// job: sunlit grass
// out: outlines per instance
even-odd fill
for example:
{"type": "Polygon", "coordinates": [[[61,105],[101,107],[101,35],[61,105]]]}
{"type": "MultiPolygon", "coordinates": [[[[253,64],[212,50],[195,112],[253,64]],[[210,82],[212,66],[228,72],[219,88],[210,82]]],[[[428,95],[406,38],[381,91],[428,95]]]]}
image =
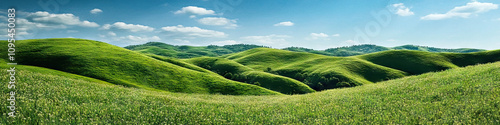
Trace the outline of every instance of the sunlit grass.
{"type": "MultiPolygon", "coordinates": [[[[3,115],[1,122],[5,124],[71,124],[75,123],[94,124],[244,124],[336,124],[340,123],[351,124],[500,124],[500,62],[482,65],[451,69],[443,72],[431,73],[350,88],[336,89],[301,95],[247,96],[214,95],[206,94],[188,94],[153,91],[143,89],[129,88],[108,84],[102,81],[69,74],[63,72],[35,67],[18,66],[17,100],[19,116],[14,119],[6,117],[6,108],[0,108],[3,115]]],[[[7,98],[7,87],[1,87],[2,97],[7,98]]],[[[1,74],[0,81],[7,81],[6,71],[1,74]]],[[[7,103],[0,103],[0,107],[6,107],[7,103]]],[[[6,68],[5,64],[0,68],[6,68]]]]}

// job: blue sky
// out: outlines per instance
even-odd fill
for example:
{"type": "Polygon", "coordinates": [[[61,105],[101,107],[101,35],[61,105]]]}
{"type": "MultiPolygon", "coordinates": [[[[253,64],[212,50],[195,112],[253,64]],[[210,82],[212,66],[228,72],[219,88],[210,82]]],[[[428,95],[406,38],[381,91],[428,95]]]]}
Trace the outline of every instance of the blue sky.
{"type": "MultiPolygon", "coordinates": [[[[498,7],[500,1],[488,0],[460,0],[455,1],[441,0],[376,0],[251,0],[160,0],[138,1],[116,0],[89,0],[85,1],[71,0],[33,0],[28,2],[24,1],[7,1],[0,5],[3,9],[0,13],[0,29],[6,29],[7,8],[14,7],[17,11],[17,39],[54,38],[65,38],[70,37],[97,40],[120,46],[143,44],[150,41],[155,41],[178,45],[193,45],[198,46],[211,45],[224,45],[241,43],[262,45],[280,48],[295,46],[310,48],[321,50],[328,48],[361,44],[372,44],[391,47],[409,44],[446,48],[463,48],[500,49],[500,11],[498,7]]],[[[6,34],[6,30],[0,30],[0,34],[6,34]]],[[[2,39],[6,39],[6,35],[2,35],[2,39]]]]}

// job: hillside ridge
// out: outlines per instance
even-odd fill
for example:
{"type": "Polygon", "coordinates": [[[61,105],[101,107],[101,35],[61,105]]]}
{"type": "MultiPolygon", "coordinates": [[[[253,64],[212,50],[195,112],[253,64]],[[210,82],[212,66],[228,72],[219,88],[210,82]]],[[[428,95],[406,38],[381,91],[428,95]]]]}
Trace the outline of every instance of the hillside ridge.
{"type": "MultiPolygon", "coordinates": [[[[168,57],[181,58],[189,58],[205,56],[215,57],[224,55],[243,51],[256,48],[272,48],[270,47],[262,46],[250,44],[239,44],[219,46],[216,45],[202,46],[172,45],[164,43],[158,42],[149,42],[144,44],[138,45],[134,45],[126,46],[127,49],[144,53],[149,53],[168,57]]],[[[283,50],[293,51],[298,52],[305,52],[323,55],[332,56],[343,56],[341,57],[360,55],[377,52],[391,50],[414,50],[430,52],[445,52],[464,53],[486,51],[482,49],[461,48],[455,49],[448,49],[432,47],[425,46],[411,45],[405,45],[393,47],[387,47],[379,46],[371,44],[362,44],[360,45],[344,46],[342,47],[330,48],[323,50],[317,50],[301,47],[291,47],[283,48],[283,50]]]]}

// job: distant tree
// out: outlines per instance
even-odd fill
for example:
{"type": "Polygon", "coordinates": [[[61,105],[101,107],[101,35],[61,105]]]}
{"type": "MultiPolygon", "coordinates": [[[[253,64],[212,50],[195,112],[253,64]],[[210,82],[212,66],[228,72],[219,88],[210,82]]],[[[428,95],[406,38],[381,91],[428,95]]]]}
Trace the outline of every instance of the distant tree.
{"type": "Polygon", "coordinates": [[[274,74],[279,74],[277,72],[272,70],[272,68],[268,67],[263,71],[266,72],[274,74]]]}
{"type": "Polygon", "coordinates": [[[229,72],[230,73],[225,73],[224,76],[225,78],[229,79],[233,78],[233,74],[229,72]]]}
{"type": "Polygon", "coordinates": [[[260,86],[262,85],[258,82],[254,82],[253,84],[259,86],[260,86]]]}
{"type": "Polygon", "coordinates": [[[268,67],[266,68],[266,72],[271,72],[272,70],[272,68],[268,67]]]}

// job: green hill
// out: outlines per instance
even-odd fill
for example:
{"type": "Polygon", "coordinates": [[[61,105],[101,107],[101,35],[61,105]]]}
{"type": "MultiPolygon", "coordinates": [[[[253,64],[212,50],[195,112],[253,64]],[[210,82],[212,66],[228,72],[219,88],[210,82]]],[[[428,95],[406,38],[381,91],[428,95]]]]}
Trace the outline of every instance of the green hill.
{"type": "MultiPolygon", "coordinates": [[[[361,58],[380,65],[400,70],[406,72],[410,74],[420,74],[428,72],[445,70],[451,68],[456,68],[457,66],[450,62],[449,59],[437,53],[424,52],[420,51],[400,50],[396,50],[392,51],[386,51],[382,52],[363,55],[359,56],[361,58]]],[[[478,58],[477,56],[473,58],[478,58]]]]}
{"type": "MultiPolygon", "coordinates": [[[[500,124],[500,115],[499,111],[500,101],[500,62],[495,63],[451,69],[443,72],[430,73],[355,87],[331,90],[301,95],[244,96],[175,93],[156,91],[111,85],[103,81],[44,68],[16,65],[18,81],[16,88],[17,110],[19,114],[14,118],[5,117],[8,108],[0,108],[4,115],[0,120],[0,124],[164,124],[310,124],[500,124]]],[[[7,72],[0,72],[0,81],[7,81],[8,77],[7,72]]],[[[2,93],[8,93],[7,87],[0,87],[2,93]]],[[[0,68],[7,69],[6,63],[0,63],[0,68]]],[[[0,107],[7,107],[8,103],[0,103],[0,107]]],[[[2,97],[7,98],[7,94],[2,97]]]]}
{"type": "MultiPolygon", "coordinates": [[[[215,58],[203,57],[181,60],[147,53],[143,54],[100,42],[80,39],[38,39],[36,40],[23,40],[17,42],[18,55],[16,60],[21,64],[49,68],[98,79],[119,85],[156,90],[163,90],[173,92],[196,93],[214,93],[238,95],[279,94],[279,92],[287,94],[301,94],[334,88],[358,86],[407,76],[477,64],[492,62],[500,60],[498,51],[490,51],[460,54],[454,53],[436,53],[406,50],[392,50],[350,57],[335,57],[316,54],[309,52],[292,52],[284,50],[265,48],[257,48],[237,53],[229,54],[215,58]]],[[[242,50],[252,48],[247,45],[222,46],[232,50],[242,50]]],[[[160,43],[148,43],[149,46],[137,46],[138,48],[151,46],[167,48],[176,46],[160,43]]],[[[353,46],[368,52],[374,52],[382,49],[366,49],[377,47],[361,46],[353,46]]],[[[204,47],[195,47],[189,50],[197,50],[204,47]]],[[[4,40],[1,44],[7,44],[4,40]]]]}
{"type": "Polygon", "coordinates": [[[451,68],[461,67],[465,66],[493,62],[500,61],[500,50],[485,51],[481,52],[467,53],[434,53],[418,51],[406,50],[396,50],[392,51],[386,51],[358,56],[358,57],[380,65],[404,71],[411,74],[420,74],[430,72],[439,71],[451,68]]]}
{"type": "Polygon", "coordinates": [[[390,48],[379,46],[366,44],[364,45],[356,45],[344,47],[332,48],[324,50],[324,51],[329,53],[332,56],[350,56],[359,55],[376,52],[383,51],[391,50],[390,48]]]}
{"type": "Polygon", "coordinates": [[[258,48],[226,56],[227,59],[230,59],[249,67],[258,70],[272,72],[276,74],[292,78],[300,81],[308,85],[315,90],[322,90],[342,87],[359,86],[357,85],[369,84],[385,80],[403,77],[407,74],[401,71],[377,65],[362,59],[351,57],[334,57],[314,54],[303,52],[292,52],[283,50],[264,48],[258,48]]]}
{"type": "Polygon", "coordinates": [[[327,53],[322,55],[337,56],[351,56],[367,54],[371,53],[384,51],[391,50],[414,50],[426,52],[447,52],[462,53],[477,52],[484,51],[486,50],[478,49],[463,48],[455,49],[447,49],[431,47],[424,46],[410,45],[406,45],[394,47],[390,48],[391,47],[385,47],[374,45],[366,44],[362,44],[364,45],[356,45],[343,47],[333,48],[327,49],[323,51],[316,52],[317,54],[321,54],[326,52],[327,53]]]}
{"type": "Polygon", "coordinates": [[[187,45],[179,46],[171,45],[159,42],[150,42],[145,44],[139,45],[133,45],[125,47],[127,49],[137,51],[143,53],[149,53],[168,57],[181,58],[191,58],[195,57],[208,56],[212,57],[219,56],[226,54],[234,53],[239,52],[250,49],[264,47],[264,46],[253,45],[241,44],[230,45],[218,46],[214,45],[204,46],[194,47],[196,46],[185,46],[187,45]]]}
{"type": "Polygon", "coordinates": [[[277,91],[281,93],[288,94],[302,94],[314,92],[315,91],[303,83],[293,79],[286,77],[252,69],[236,62],[224,58],[208,57],[196,57],[198,58],[193,58],[186,61],[212,71],[228,79],[258,85],[271,90],[277,91]]]}
{"type": "MultiPolygon", "coordinates": [[[[156,90],[163,90],[173,92],[196,93],[214,93],[238,95],[256,95],[279,94],[279,93],[254,85],[228,80],[216,74],[202,71],[177,65],[172,63],[160,61],[142,54],[101,42],[89,40],[64,38],[65,39],[45,39],[23,40],[16,41],[16,60],[19,64],[43,67],[80,75],[102,80],[111,83],[131,87],[135,87],[156,90]]],[[[6,46],[7,42],[2,40],[1,45],[6,46]]],[[[6,47],[2,47],[0,50],[6,52],[6,47]]],[[[6,59],[6,55],[1,55],[1,59],[6,59]]]]}
{"type": "Polygon", "coordinates": [[[379,52],[357,56],[347,57],[335,57],[319,55],[305,52],[293,52],[282,50],[263,48],[258,48],[242,52],[223,56],[256,70],[265,71],[295,79],[304,83],[316,90],[322,90],[343,87],[348,87],[374,83],[391,79],[400,78],[409,75],[415,75],[429,72],[433,72],[476,64],[500,61],[500,50],[469,53],[437,53],[409,50],[392,50],[379,52]]]}
{"type": "Polygon", "coordinates": [[[484,51],[486,50],[478,49],[465,48],[453,49],[447,49],[431,47],[423,46],[409,45],[406,45],[402,46],[394,47],[391,49],[400,50],[415,50],[429,52],[447,52],[462,53],[477,52],[484,51]]]}
{"type": "MultiPolygon", "coordinates": [[[[159,42],[150,42],[145,44],[139,45],[133,45],[124,47],[130,50],[137,51],[142,53],[146,53],[164,56],[168,57],[181,58],[188,58],[199,57],[204,56],[215,57],[238,52],[244,51],[255,48],[269,48],[269,47],[254,45],[245,44],[241,44],[218,46],[214,45],[204,46],[185,46],[187,45],[179,46],[171,45],[159,42]]],[[[432,47],[411,45],[398,46],[392,48],[373,45],[368,44],[359,45],[347,46],[343,47],[331,48],[324,50],[316,50],[300,47],[291,47],[283,48],[283,50],[293,51],[298,52],[306,52],[316,54],[331,56],[339,56],[343,57],[350,56],[360,55],[377,52],[391,50],[414,50],[428,52],[445,52],[464,53],[485,51],[486,50],[478,49],[461,48],[459,49],[445,49],[432,47]]]]}

